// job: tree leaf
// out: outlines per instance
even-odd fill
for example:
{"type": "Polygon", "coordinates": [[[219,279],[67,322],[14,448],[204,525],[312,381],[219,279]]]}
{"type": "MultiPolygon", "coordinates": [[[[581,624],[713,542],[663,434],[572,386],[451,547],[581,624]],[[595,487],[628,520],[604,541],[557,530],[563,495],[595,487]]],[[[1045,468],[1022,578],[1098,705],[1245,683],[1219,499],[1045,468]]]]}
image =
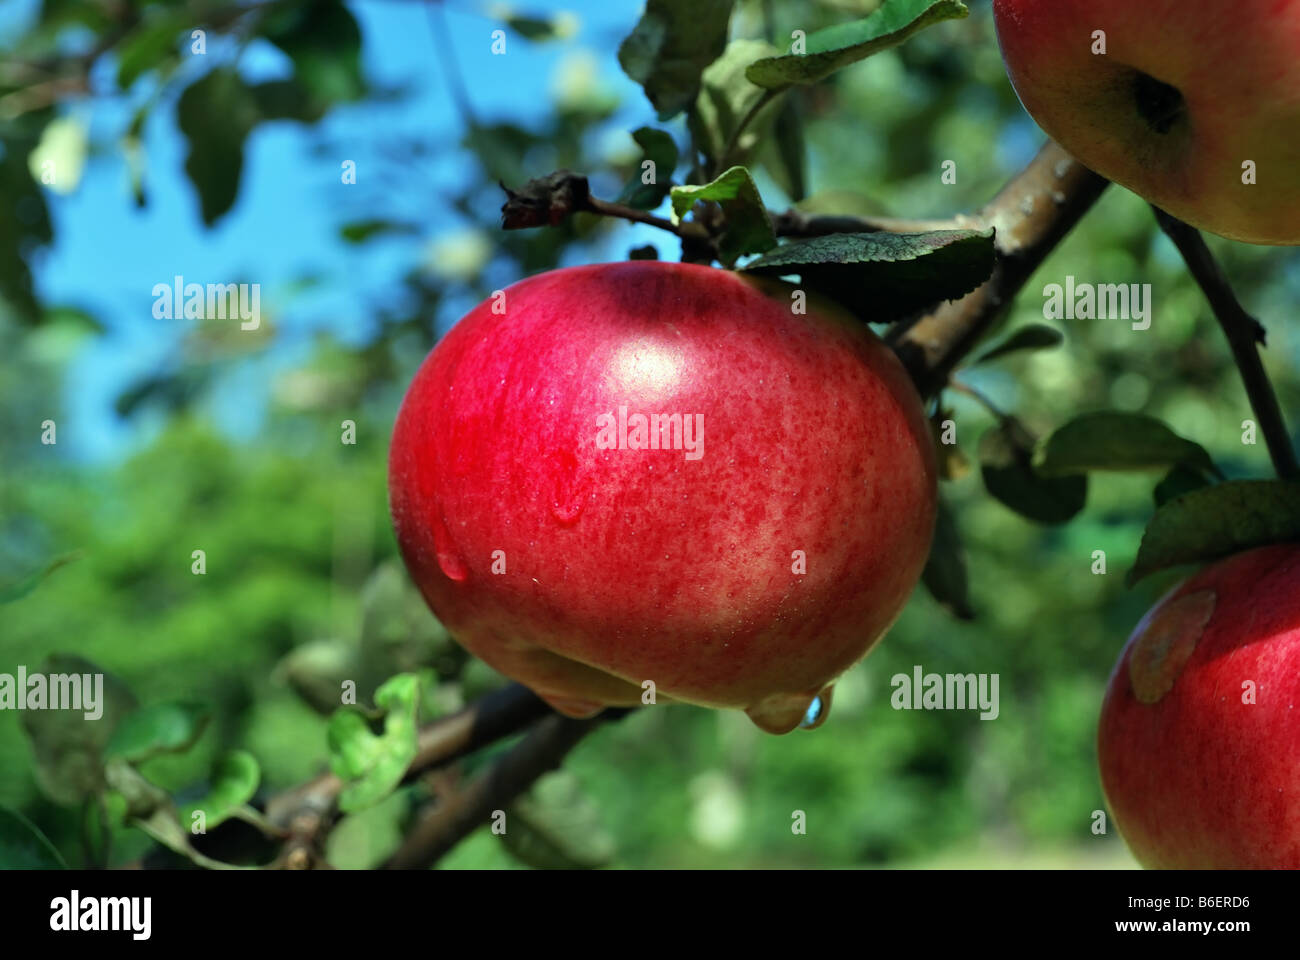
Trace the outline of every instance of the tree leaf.
{"type": "Polygon", "coordinates": [[[86,718],[86,711],[62,709],[25,710],[21,712],[21,723],[33,747],[37,784],[56,803],[73,806],[101,790],[105,784],[103,751],[118,723],[137,706],[135,699],[123,682],[91,662],[72,655],[54,654],[47,658],[37,670],[49,680],[56,676],[81,675],[103,675],[100,701],[95,708],[100,713],[96,719],[86,718]]]}
{"type": "Polygon", "coordinates": [[[327,103],[354,100],[365,94],[365,84],[361,69],[361,32],[356,20],[341,0],[314,0],[308,3],[277,5],[263,18],[261,34],[282,50],[294,63],[296,78],[318,99],[327,103]]]}
{"type": "Polygon", "coordinates": [[[297,77],[255,83],[249,90],[261,118],[265,120],[290,120],[310,124],[314,123],[323,117],[328,108],[328,103],[315,95],[305,87],[297,77]]]}
{"type": "Polygon", "coordinates": [[[752,177],[744,167],[736,166],[728,169],[712,182],[702,185],[674,186],[671,191],[672,217],[674,224],[699,201],[714,201],[721,205],[727,219],[726,229],[719,241],[719,254],[725,265],[729,266],[742,255],[769,250],[776,244],[774,229],[752,177]]]}
{"type": "Polygon", "coordinates": [[[399,674],[385,683],[375,693],[375,703],[386,712],[383,735],[374,735],[361,712],[351,709],[340,710],[331,717],[328,733],[332,769],[336,775],[350,782],[340,795],[340,810],[353,812],[373,805],[388,796],[400,783],[417,750],[416,712],[419,701],[418,677],[413,674],[399,674]]]}
{"type": "Polygon", "coordinates": [[[935,531],[929,556],[922,575],[922,581],[935,600],[957,619],[974,620],[974,612],[970,604],[966,554],[952,510],[942,498],[938,502],[935,531]]]}
{"type": "Polygon", "coordinates": [[[1003,424],[988,431],[980,438],[979,451],[982,475],[986,488],[992,496],[1019,514],[1038,523],[1052,525],[1065,523],[1081,511],[1086,502],[1087,476],[1078,474],[1059,477],[1045,477],[1035,471],[1030,460],[1035,438],[1014,418],[1008,418],[1003,424]]]}
{"type": "Polygon", "coordinates": [[[692,104],[697,94],[703,70],[721,55],[725,47],[733,0],[647,0],[645,11],[634,30],[621,44],[618,53],[619,62],[628,76],[641,85],[661,120],[667,120],[692,104]]]}
{"type": "Polygon", "coordinates": [[[1300,483],[1292,481],[1258,480],[1238,480],[1221,483],[1190,492],[1169,501],[1157,509],[1144,532],[1136,561],[1125,581],[1131,586],[1155,571],[1185,564],[1202,564],[1261,546],[1300,540],[1300,483]]]}
{"type": "Polygon", "coordinates": [[[158,67],[170,57],[176,54],[181,33],[195,26],[193,12],[183,7],[175,10],[152,10],[150,15],[118,45],[116,53],[118,66],[117,79],[118,88],[125,93],[139,76],[158,67]]]}
{"type": "Polygon", "coordinates": [[[395,221],[381,218],[370,218],[346,223],[339,228],[340,237],[346,242],[354,245],[363,243],[376,236],[393,235],[412,235],[418,233],[418,228],[415,224],[395,221]]]}
{"type": "Polygon", "coordinates": [[[1125,471],[1164,470],[1180,465],[1209,473],[1216,472],[1209,454],[1200,445],[1179,436],[1159,420],[1142,414],[1113,411],[1099,411],[1081,415],[1059,428],[1040,445],[1034,456],[1034,466],[1044,476],[1059,476],[1097,470],[1125,471]]]}
{"type": "Polygon", "coordinates": [[[771,142],[771,160],[764,160],[764,165],[787,195],[795,203],[802,201],[806,194],[806,160],[801,107],[793,95],[786,95],[774,120],[774,137],[771,142]]]}
{"type": "Polygon", "coordinates": [[[806,36],[806,53],[783,55],[760,60],[751,65],[746,75],[755,84],[772,89],[816,82],[844,67],[903,42],[920,30],[938,22],[967,16],[969,10],[958,0],[886,0],[871,15],[861,20],[832,26],[806,36]]]}
{"type": "Polygon", "coordinates": [[[201,736],[211,717],[211,710],[204,704],[185,701],[171,701],[149,705],[126,716],[116,728],[105,749],[105,758],[119,757],[131,763],[140,763],[164,753],[179,753],[188,750],[201,736]]]}
{"type": "Polygon", "coordinates": [[[12,603],[22,599],[33,592],[40,583],[58,569],[80,558],[82,554],[78,551],[73,551],[59,556],[49,562],[45,566],[20,580],[6,587],[0,587],[0,605],[12,603]]]}
{"type": "Polygon", "coordinates": [[[938,301],[960,298],[983,283],[992,272],[995,254],[992,231],[948,230],[914,234],[896,234],[880,232],[832,234],[788,242],[744,267],[746,271],[779,276],[798,273],[803,285],[829,296],[866,321],[883,323],[897,320],[938,301]]]}
{"type": "Polygon", "coordinates": [[[1186,493],[1206,487],[1211,483],[1203,472],[1180,465],[1174,467],[1153,489],[1154,504],[1158,507],[1186,493]]]}
{"type": "Polygon", "coordinates": [[[1044,324],[1031,323],[1018,328],[1000,342],[972,361],[970,365],[980,364],[1011,353],[1026,350],[1037,350],[1053,348],[1061,344],[1065,336],[1057,329],[1044,324]]]}
{"type": "Polygon", "coordinates": [[[701,80],[701,87],[688,121],[700,150],[712,165],[725,159],[734,164],[744,164],[759,144],[764,142],[766,133],[777,113],[778,105],[774,102],[762,109],[750,122],[728,158],[723,158],[722,154],[738,124],[768,92],[752,83],[745,77],[745,70],[755,59],[776,52],[776,48],[765,41],[745,38],[731,41],[721,56],[704,70],[701,80]]]}
{"type": "Polygon", "coordinates": [[[259,119],[258,105],[245,83],[233,69],[223,67],[212,71],[188,87],[180,96],[177,104],[178,126],[188,142],[189,150],[185,165],[187,174],[199,193],[202,219],[205,225],[210,226],[231,208],[237,197],[242,169],[244,141],[259,119]]]}
{"type": "Polygon", "coordinates": [[[228,819],[253,798],[260,781],[260,768],[256,758],[246,751],[234,750],[222,756],[215,765],[207,792],[201,800],[187,805],[180,812],[180,818],[183,825],[193,824],[193,814],[199,811],[203,812],[206,829],[210,830],[228,819]]]}
{"type": "Polygon", "coordinates": [[[0,806],[0,870],[52,870],[67,869],[67,864],[48,838],[32,823],[15,811],[0,806]]]}
{"type": "Polygon", "coordinates": [[[618,199],[622,203],[639,209],[648,210],[656,208],[668,193],[672,184],[672,177],[678,162],[678,149],[670,134],[652,127],[642,127],[632,133],[632,137],[642,149],[642,160],[638,163],[636,172],[628,181],[618,199]],[[654,183],[642,183],[643,165],[646,160],[654,162],[654,183]]]}

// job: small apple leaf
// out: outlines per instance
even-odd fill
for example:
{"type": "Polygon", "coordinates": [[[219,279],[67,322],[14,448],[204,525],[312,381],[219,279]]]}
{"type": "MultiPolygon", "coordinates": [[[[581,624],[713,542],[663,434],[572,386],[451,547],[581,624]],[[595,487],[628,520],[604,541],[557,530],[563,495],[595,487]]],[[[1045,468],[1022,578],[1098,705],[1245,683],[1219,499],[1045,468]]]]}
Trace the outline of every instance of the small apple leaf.
{"type": "Polygon", "coordinates": [[[766,140],[766,133],[778,110],[775,102],[760,109],[750,120],[728,158],[722,155],[738,125],[769,92],[749,81],[745,76],[745,70],[755,59],[777,53],[776,48],[762,40],[744,38],[731,41],[721,56],[703,72],[700,91],[687,121],[700,150],[711,164],[724,162],[745,164],[755,148],[766,140]]]}
{"type": "Polygon", "coordinates": [[[54,846],[40,830],[23,816],[15,811],[0,806],[0,870],[54,870],[67,869],[67,864],[54,846]]]}
{"type": "Polygon", "coordinates": [[[414,223],[395,221],[382,218],[368,218],[343,224],[339,229],[340,236],[346,243],[355,245],[364,243],[374,237],[381,236],[412,235],[419,232],[418,226],[414,223]]]}
{"type": "Polygon", "coordinates": [[[922,581],[935,600],[954,617],[964,620],[974,619],[975,614],[970,604],[966,554],[952,510],[944,500],[939,499],[934,535],[929,556],[922,575],[922,581]]]}
{"type": "Polygon", "coordinates": [[[1050,525],[1065,523],[1082,510],[1086,502],[1087,476],[1079,474],[1057,477],[1042,476],[1034,470],[1031,459],[1035,438],[1014,418],[1007,418],[1001,425],[986,432],[980,440],[979,453],[982,475],[986,488],[992,496],[1022,516],[1039,523],[1050,525]]]}
{"type": "Polygon", "coordinates": [[[201,800],[187,805],[179,812],[182,824],[192,824],[195,812],[202,812],[206,829],[211,829],[228,819],[253,798],[260,781],[260,768],[256,759],[250,754],[241,750],[234,750],[222,756],[214,767],[207,793],[201,800]]]}
{"type": "Polygon", "coordinates": [[[632,137],[642,149],[642,158],[635,173],[625,186],[619,197],[620,202],[638,209],[651,210],[658,206],[667,195],[672,184],[672,177],[678,161],[678,149],[671,136],[664,131],[648,127],[642,127],[632,133],[632,137]],[[644,183],[643,178],[646,174],[644,165],[647,160],[653,162],[653,183],[644,183]]]}
{"type": "Polygon", "coordinates": [[[733,0],[648,0],[642,18],[620,46],[617,59],[627,75],[641,85],[661,120],[669,119],[690,105],[695,99],[704,69],[721,55],[725,47],[733,0]]]}
{"type": "Polygon", "coordinates": [[[745,266],[745,271],[777,276],[799,274],[803,285],[836,300],[865,321],[875,323],[892,322],[940,301],[960,298],[982,284],[992,273],[995,255],[992,231],[948,230],[913,234],[897,234],[880,232],[831,234],[788,242],[745,266]]]}
{"type": "Polygon", "coordinates": [[[1179,436],[1159,420],[1142,414],[1113,411],[1099,411],[1081,415],[1059,428],[1039,445],[1034,457],[1034,468],[1044,476],[1059,476],[1097,470],[1121,471],[1166,470],[1178,465],[1213,474],[1216,469],[1209,455],[1200,445],[1179,436]]]}
{"type": "Polygon", "coordinates": [[[141,763],[162,753],[178,753],[186,751],[199,739],[211,717],[211,710],[205,704],[183,701],[170,701],[147,706],[127,715],[116,728],[105,749],[105,758],[119,757],[131,763],[141,763]]]}
{"type": "Polygon", "coordinates": [[[771,89],[779,89],[793,85],[814,83],[844,67],[903,42],[921,29],[945,20],[968,16],[968,8],[958,0],[886,0],[871,15],[860,20],[824,28],[806,36],[806,52],[788,54],[759,60],[750,66],[746,75],[754,84],[771,89]]]}
{"type": "Polygon", "coordinates": [[[1206,487],[1210,484],[1204,473],[1179,464],[1168,472],[1153,490],[1154,504],[1158,507],[1186,493],[1206,487]]]}
{"type": "Polygon", "coordinates": [[[1300,541],[1300,483],[1291,481],[1257,480],[1234,480],[1192,491],[1169,501],[1158,508],[1144,532],[1136,561],[1125,580],[1130,587],[1153,572],[1184,564],[1202,564],[1254,548],[1278,543],[1300,541]]]}
{"type": "Polygon", "coordinates": [[[1007,337],[972,361],[971,365],[980,364],[1018,351],[1048,349],[1060,345],[1065,337],[1058,329],[1042,324],[1032,323],[1018,328],[1007,337]]]}
{"type": "Polygon", "coordinates": [[[80,552],[70,552],[57,557],[50,561],[42,568],[32,573],[13,584],[0,588],[0,605],[12,603],[22,599],[33,592],[40,583],[58,569],[80,558],[80,552]]]}
{"type": "Polygon", "coordinates": [[[119,721],[137,707],[134,696],[122,681],[89,661],[71,655],[53,654],[41,664],[37,672],[45,678],[48,702],[50,685],[56,684],[62,689],[68,689],[64,682],[74,675],[81,677],[83,703],[89,710],[61,709],[29,709],[21,712],[21,723],[32,745],[36,763],[35,770],[37,785],[56,803],[73,806],[101,790],[105,782],[103,751],[119,721]],[[92,710],[87,702],[86,675],[92,678],[89,690],[94,691],[96,677],[102,675],[103,681],[92,710]],[[94,719],[87,718],[87,712],[100,714],[94,719]]]}
{"type": "Polygon", "coordinates": [[[208,227],[231,209],[237,197],[242,170],[244,141],[260,119],[259,105],[239,74],[230,67],[218,67],[187,87],[177,100],[177,123],[188,144],[188,153],[185,165],[186,172],[199,194],[202,220],[208,227]]]}
{"type": "Polygon", "coordinates": [[[416,711],[419,700],[419,680],[415,674],[399,674],[381,685],[375,695],[376,706],[386,711],[383,735],[377,735],[371,731],[365,718],[359,711],[348,709],[337,711],[331,718],[328,730],[331,766],[335,774],[350,783],[340,795],[340,809],[350,813],[371,806],[385,798],[398,786],[416,753],[417,745],[416,711]]]}
{"type": "Polygon", "coordinates": [[[773,227],[752,177],[744,167],[734,165],[708,184],[676,186],[671,189],[672,219],[675,224],[699,201],[714,201],[720,204],[727,218],[726,229],[719,241],[719,255],[725,266],[731,266],[739,256],[769,250],[777,244],[773,227]]]}

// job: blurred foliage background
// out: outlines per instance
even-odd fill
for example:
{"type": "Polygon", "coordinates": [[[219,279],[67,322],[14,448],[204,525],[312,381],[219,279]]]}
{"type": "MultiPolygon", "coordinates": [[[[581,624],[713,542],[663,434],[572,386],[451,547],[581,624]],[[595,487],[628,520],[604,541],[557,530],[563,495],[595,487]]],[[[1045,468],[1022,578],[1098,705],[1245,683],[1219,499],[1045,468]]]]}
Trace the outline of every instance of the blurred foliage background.
{"type": "MultiPolygon", "coordinates": [[[[582,215],[558,228],[500,232],[501,188],[563,167],[588,173],[595,196],[616,198],[642,158],[630,131],[657,121],[641,90],[618,71],[616,47],[641,15],[637,2],[510,10],[474,2],[273,2],[235,8],[216,3],[44,0],[6,10],[0,71],[0,589],[71,553],[33,592],[0,607],[0,673],[64,652],[86,657],[127,682],[141,703],[186,697],[211,704],[215,718],[192,751],[147,762],[150,779],[183,797],[203,782],[219,753],[241,747],[261,763],[263,793],[291,785],[325,768],[327,718],[342,676],[358,679],[362,700],[397,670],[426,671],[425,719],[505,682],[458,650],[412,592],[396,556],[386,511],[386,440],[405,385],[440,333],[489,291],[555,265],[618,259],[649,243],[664,259],[680,257],[678,241],[647,228],[582,215]],[[151,286],[184,272],[194,281],[262,283],[264,327],[248,335],[227,321],[153,320],[151,286]],[[47,157],[78,173],[52,189],[33,179],[47,157]],[[124,257],[147,279],[124,291],[111,274],[124,257]],[[188,53],[192,24],[210,24],[207,54],[188,53]],[[151,246],[133,243],[132,223],[151,217],[151,246]],[[356,421],[357,444],[340,444],[341,421],[356,421]],[[357,184],[340,183],[340,163],[357,161],[357,184]],[[56,421],[58,444],[41,444],[42,421],[56,421]],[[191,574],[193,550],[206,550],[207,575],[191,574]],[[490,54],[494,29],[505,30],[505,57],[490,54]]],[[[975,620],[956,621],[920,588],[888,640],[838,684],[831,720],[815,731],[767,737],[741,716],[685,707],[643,710],[594,734],[520,809],[544,842],[508,845],[481,829],[444,861],[445,868],[564,864],[657,867],[1132,865],[1117,835],[1093,836],[1092,812],[1102,808],[1093,737],[1106,677],[1129,630],[1174,577],[1122,585],[1152,507],[1153,476],[1094,475],[1086,510],[1069,525],[1046,529],[1023,520],[986,495],[976,468],[944,485],[967,548],[975,620]],[[889,677],[918,663],[927,671],[1001,674],[1001,715],[891,710],[889,677]],[[807,836],[790,834],[793,810],[807,812],[807,836]],[[1107,552],[1107,575],[1090,572],[1096,549],[1107,552]]],[[[974,0],[971,13],[788,96],[803,136],[802,171],[770,136],[753,165],[767,207],[924,217],[982,205],[1042,142],[1004,77],[986,1],[974,0]],[[940,183],[943,161],[956,162],[956,184],[940,183]]],[[[1268,474],[1266,450],[1240,443],[1246,400],[1208,310],[1141,200],[1114,187],[1029,283],[1005,326],[1042,321],[1042,285],[1058,281],[1152,283],[1155,322],[1143,333],[1123,321],[1065,321],[1063,347],[1014,357],[961,375],[1041,433],[1082,411],[1107,408],[1149,412],[1208,449],[1231,477],[1268,474]]],[[[1300,286],[1293,252],[1212,241],[1246,305],[1269,325],[1267,360],[1285,410],[1300,411],[1299,342],[1289,321],[1300,286]]],[[[73,864],[80,862],[81,811],[47,798],[17,713],[0,711],[0,805],[24,812],[73,864]]],[[[741,0],[731,21],[733,39],[776,41],[869,12],[871,0],[741,0]]],[[[328,850],[337,866],[374,865],[392,849],[423,788],[416,785],[341,823],[328,850]]],[[[949,395],[967,454],[993,418],[964,396],[949,395]]],[[[125,829],[113,839],[112,864],[138,859],[150,841],[125,829]]],[[[685,153],[691,138],[681,116],[665,126],[685,153]]]]}

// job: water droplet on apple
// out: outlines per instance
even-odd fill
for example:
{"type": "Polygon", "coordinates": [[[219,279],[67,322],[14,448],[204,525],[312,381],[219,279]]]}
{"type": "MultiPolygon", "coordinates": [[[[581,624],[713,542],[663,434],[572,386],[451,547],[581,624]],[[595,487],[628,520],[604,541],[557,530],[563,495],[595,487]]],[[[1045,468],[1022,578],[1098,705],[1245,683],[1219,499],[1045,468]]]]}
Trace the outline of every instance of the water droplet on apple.
{"type": "Polygon", "coordinates": [[[462,582],[467,579],[468,573],[466,565],[457,551],[446,525],[445,519],[438,515],[434,522],[434,534],[435,550],[438,566],[447,577],[456,582],[462,582]]]}
{"type": "Polygon", "coordinates": [[[824,688],[810,703],[799,726],[799,729],[808,730],[814,729],[820,726],[828,719],[833,695],[833,683],[824,688]]]}

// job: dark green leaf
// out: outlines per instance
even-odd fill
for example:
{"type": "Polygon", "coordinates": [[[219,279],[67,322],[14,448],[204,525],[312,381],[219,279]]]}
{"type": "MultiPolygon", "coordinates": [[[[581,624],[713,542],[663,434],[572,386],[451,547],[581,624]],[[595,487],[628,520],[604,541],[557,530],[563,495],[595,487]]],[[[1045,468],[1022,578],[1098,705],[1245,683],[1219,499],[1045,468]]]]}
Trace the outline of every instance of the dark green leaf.
{"type": "Polygon", "coordinates": [[[1180,465],[1174,467],[1156,486],[1152,492],[1157,507],[1186,493],[1208,486],[1210,482],[1203,472],[1180,465]]]}
{"type": "Polygon", "coordinates": [[[0,151],[0,305],[10,307],[24,322],[35,325],[43,318],[35,297],[28,262],[36,251],[52,240],[52,230],[44,191],[33,179],[29,166],[30,149],[38,142],[44,126],[51,117],[50,110],[22,116],[5,124],[3,147],[0,151]]]}
{"type": "Polygon", "coordinates": [[[554,21],[542,18],[518,15],[506,17],[506,24],[515,32],[529,40],[536,41],[544,41],[553,38],[556,34],[556,25],[554,21]]]}
{"type": "Polygon", "coordinates": [[[701,74],[724,51],[733,0],[647,0],[646,9],[636,27],[620,46],[618,53],[619,63],[627,74],[642,86],[661,120],[667,120],[692,104],[699,89],[701,74]]]}
{"type": "Polygon", "coordinates": [[[327,731],[333,772],[349,783],[340,796],[340,810],[353,812],[373,805],[388,796],[400,783],[416,752],[416,712],[419,701],[419,682],[415,674],[402,674],[392,678],[380,687],[375,696],[376,705],[386,711],[383,735],[374,735],[361,712],[348,709],[338,711],[331,718],[327,731]]]}
{"type": "Polygon", "coordinates": [[[1032,323],[1018,328],[1000,342],[972,361],[972,365],[982,363],[1015,352],[1026,350],[1038,350],[1056,347],[1063,342],[1065,336],[1058,330],[1044,324],[1032,323]]]}
{"type": "Polygon", "coordinates": [[[922,575],[923,582],[931,594],[947,611],[958,619],[969,620],[974,619],[974,612],[970,605],[966,555],[953,513],[945,501],[939,499],[935,530],[928,560],[922,575]]]}
{"type": "Polygon", "coordinates": [[[642,149],[642,158],[635,173],[625,186],[619,198],[619,202],[640,209],[649,210],[658,206],[667,194],[672,184],[672,176],[678,161],[678,150],[671,136],[663,131],[648,127],[643,127],[633,132],[632,137],[642,149]],[[654,183],[643,183],[645,161],[653,161],[654,183]]]}
{"type": "Polygon", "coordinates": [[[242,79],[232,69],[223,67],[213,71],[189,86],[181,95],[177,103],[178,125],[189,146],[185,169],[200,196],[202,221],[209,227],[231,208],[237,197],[242,168],[244,141],[259,119],[258,105],[242,79]]]}
{"type": "Polygon", "coordinates": [[[206,829],[210,830],[224,821],[253,798],[260,781],[260,767],[253,755],[241,750],[235,750],[226,754],[217,762],[212,774],[208,791],[202,799],[186,806],[180,812],[181,823],[192,826],[195,812],[202,812],[206,829]]]}
{"type": "Polygon", "coordinates": [[[1065,523],[1081,511],[1086,501],[1087,475],[1073,475],[1061,477],[1045,477],[1035,471],[1031,462],[1031,452],[1034,446],[1034,437],[1014,418],[1009,418],[1005,423],[986,432],[981,439],[979,449],[982,476],[987,489],[992,496],[1022,516],[1039,523],[1051,525],[1065,523]]]}
{"type": "Polygon", "coordinates": [[[254,84],[249,90],[261,117],[266,120],[291,120],[311,124],[319,120],[327,111],[328,103],[311,93],[297,77],[254,84]]]}
{"type": "Polygon", "coordinates": [[[711,201],[720,203],[727,219],[726,229],[719,242],[719,255],[725,265],[730,266],[742,255],[770,250],[776,243],[773,227],[752,177],[745,168],[737,166],[729,169],[708,184],[673,187],[671,191],[673,219],[675,223],[699,201],[711,201]]]}
{"type": "Polygon", "coordinates": [[[314,0],[310,3],[281,5],[272,8],[262,22],[262,34],[287,54],[294,64],[296,77],[316,98],[328,103],[358,99],[366,90],[361,68],[361,32],[356,20],[341,0],[314,0]]]}
{"type": "Polygon", "coordinates": [[[202,734],[211,716],[211,710],[203,704],[183,701],[173,701],[149,705],[126,716],[117,727],[105,749],[105,758],[119,757],[131,763],[140,763],[160,754],[184,752],[190,748],[202,734]]]}
{"type": "Polygon", "coordinates": [[[765,141],[767,131],[776,115],[778,105],[774,102],[760,109],[750,121],[728,158],[721,157],[738,125],[768,93],[745,78],[745,70],[755,59],[775,52],[775,48],[764,41],[751,39],[738,39],[730,42],[722,55],[705,70],[701,79],[701,89],[687,121],[699,147],[712,166],[725,160],[730,164],[744,164],[759,144],[765,141]]]}
{"type": "Polygon", "coordinates": [[[50,870],[67,869],[67,864],[54,846],[40,830],[23,816],[15,811],[0,806],[0,870],[50,870]]]}
{"type": "Polygon", "coordinates": [[[80,558],[82,553],[75,551],[60,556],[47,563],[44,567],[32,573],[15,583],[5,586],[0,586],[0,605],[16,602],[33,592],[41,582],[59,568],[80,558]]]}
{"type": "Polygon", "coordinates": [[[1159,507],[1144,532],[1136,561],[1125,580],[1131,586],[1153,572],[1184,564],[1202,564],[1257,547],[1278,543],[1300,541],[1300,483],[1268,480],[1240,480],[1226,482],[1189,492],[1159,507]]]}
{"type": "Polygon", "coordinates": [[[1113,411],[1101,411],[1081,415],[1059,428],[1041,444],[1034,457],[1034,465],[1041,474],[1051,476],[1082,473],[1092,470],[1132,471],[1145,470],[1166,470],[1180,464],[1196,470],[1213,472],[1215,468],[1207,452],[1199,445],[1180,437],[1162,422],[1146,415],[1113,411]]]}
{"type": "Polygon", "coordinates": [[[50,683],[57,683],[64,692],[71,689],[68,679],[74,674],[81,678],[83,703],[89,709],[29,709],[21,712],[21,722],[33,747],[37,783],[46,794],[57,803],[74,806],[104,787],[104,748],[121,718],[136,708],[135,699],[123,682],[94,664],[77,656],[56,654],[47,658],[36,671],[46,678],[47,696],[50,683]],[[95,676],[103,675],[102,688],[92,709],[86,701],[85,675],[91,675],[90,696],[95,697],[95,676]],[[99,715],[88,719],[87,713],[99,715]]]}
{"type": "Polygon", "coordinates": [[[834,298],[867,322],[889,323],[941,300],[960,298],[982,284],[992,272],[994,259],[993,232],[954,230],[914,234],[870,233],[834,234],[789,242],[746,266],[747,271],[779,276],[797,273],[805,286],[834,298]]]}
{"type": "Polygon", "coordinates": [[[360,244],[376,236],[387,235],[411,235],[418,232],[418,228],[415,224],[399,222],[378,218],[371,218],[345,224],[340,227],[340,237],[349,244],[360,244]]]}
{"type": "Polygon", "coordinates": [[[966,6],[958,0],[886,0],[873,14],[861,20],[829,27],[806,36],[806,53],[782,55],[757,61],[747,71],[748,78],[760,86],[777,89],[792,85],[813,83],[844,67],[903,42],[919,30],[944,20],[965,17],[968,13],[966,6]]]}
{"type": "Polygon", "coordinates": [[[118,66],[117,81],[120,90],[127,91],[140,75],[154,69],[176,53],[178,39],[183,31],[187,32],[195,26],[193,12],[187,9],[181,8],[176,10],[157,10],[126,37],[117,49],[118,66]]]}

